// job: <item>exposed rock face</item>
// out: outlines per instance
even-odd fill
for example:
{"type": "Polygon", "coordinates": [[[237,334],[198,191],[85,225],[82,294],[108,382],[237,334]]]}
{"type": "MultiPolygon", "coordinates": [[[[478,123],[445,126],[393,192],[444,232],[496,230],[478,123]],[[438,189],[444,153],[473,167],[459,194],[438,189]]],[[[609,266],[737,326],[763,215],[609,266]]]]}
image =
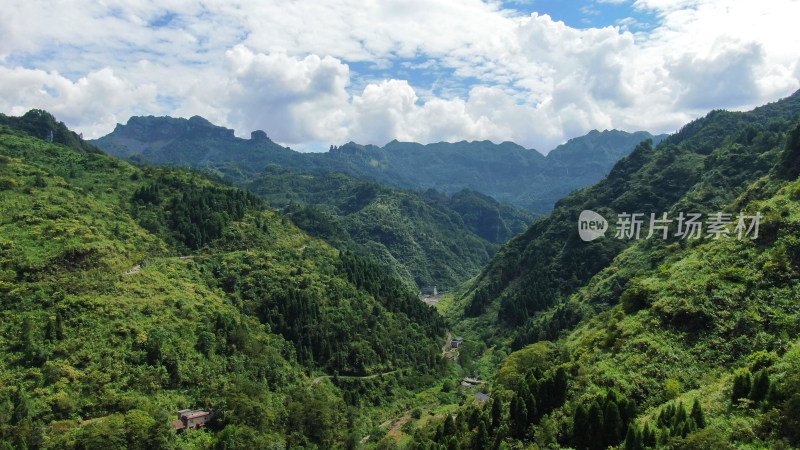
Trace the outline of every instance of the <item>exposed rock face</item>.
{"type": "Polygon", "coordinates": [[[252,141],[261,142],[269,142],[270,140],[265,132],[261,130],[257,130],[252,132],[251,133],[251,139],[252,141]]]}
{"type": "Polygon", "coordinates": [[[152,142],[166,139],[187,138],[203,138],[234,139],[234,130],[214,125],[200,116],[194,116],[189,119],[171,118],[148,116],[136,116],[130,118],[126,125],[118,124],[113,132],[121,137],[135,139],[139,141],[152,142]]]}

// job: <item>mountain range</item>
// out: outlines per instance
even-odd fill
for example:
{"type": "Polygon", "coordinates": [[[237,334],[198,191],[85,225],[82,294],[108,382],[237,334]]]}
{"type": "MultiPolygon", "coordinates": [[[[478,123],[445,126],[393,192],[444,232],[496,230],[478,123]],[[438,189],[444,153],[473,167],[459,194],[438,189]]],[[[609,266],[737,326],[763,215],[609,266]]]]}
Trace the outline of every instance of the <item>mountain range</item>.
{"type": "MultiPolygon", "coordinates": [[[[135,165],[103,153],[42,110],[18,118],[0,115],[0,442],[8,448],[800,448],[800,93],[743,113],[716,109],[658,143],[647,138],[616,163],[599,182],[569,193],[547,214],[502,245],[476,276],[443,297],[433,310],[392,273],[391,267],[363,258],[358,247],[408,234],[415,242],[459,243],[468,234],[496,246],[526,220],[485,194],[460,190],[403,191],[341,173],[274,164],[252,174],[232,171],[246,190],[233,187],[216,175],[174,167],[135,165]],[[206,429],[177,432],[169,425],[176,411],[191,408],[214,412],[206,429]],[[587,210],[608,220],[605,235],[587,242],[580,235],[580,216],[587,210]],[[686,215],[700,214],[702,232],[691,238],[685,233],[686,215]],[[457,233],[416,241],[447,228],[431,218],[444,213],[457,233]],[[625,217],[642,214],[641,236],[626,232],[625,217]],[[436,222],[436,228],[422,228],[421,221],[436,222]]],[[[278,154],[296,158],[296,153],[276,146],[278,154]]],[[[229,132],[202,139],[231,139],[229,132]]],[[[187,139],[178,148],[192,153],[187,139]]]]}
{"type": "Polygon", "coordinates": [[[301,229],[336,246],[380,262],[412,289],[435,286],[449,291],[478,273],[505,241],[525,230],[537,215],[529,210],[547,210],[556,199],[603,176],[615,161],[629,152],[637,142],[653,137],[647,132],[594,131],[556,148],[546,156],[508,142],[497,145],[487,141],[429,144],[391,142],[382,148],[349,143],[325,153],[299,153],[272,142],[263,131],[253,132],[250,139],[235,138],[233,130],[214,125],[197,115],[187,120],[167,117],[131,117],[126,125],[118,125],[111,134],[92,142],[111,154],[135,162],[202,169],[266,198],[273,207],[282,208],[301,229]],[[500,197],[528,205],[528,210],[497,201],[500,197]]]}
{"type": "Polygon", "coordinates": [[[235,138],[233,130],[217,126],[198,116],[187,119],[164,117],[130,117],[126,125],[118,124],[112,133],[91,142],[113,156],[146,163],[206,169],[234,182],[250,179],[273,163],[290,170],[317,174],[339,172],[403,189],[422,191],[432,188],[450,194],[466,189],[477,191],[503,202],[538,213],[547,213],[556,201],[573,190],[594,183],[604,176],[617,160],[626,155],[641,141],[649,139],[659,142],[665,135],[653,136],[647,132],[593,131],[559,146],[545,156],[538,151],[524,148],[511,142],[497,144],[487,141],[423,144],[393,141],[382,147],[350,143],[332,147],[326,153],[300,153],[275,143],[262,131],[253,132],[250,139],[235,138]]]}

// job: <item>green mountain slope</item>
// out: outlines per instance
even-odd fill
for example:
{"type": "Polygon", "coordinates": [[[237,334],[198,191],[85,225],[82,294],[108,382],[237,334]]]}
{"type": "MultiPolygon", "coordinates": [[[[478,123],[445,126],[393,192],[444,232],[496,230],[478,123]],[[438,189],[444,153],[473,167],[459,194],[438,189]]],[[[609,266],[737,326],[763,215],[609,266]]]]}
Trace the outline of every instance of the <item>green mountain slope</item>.
{"type": "Polygon", "coordinates": [[[378,266],[332,248],[297,229],[286,218],[269,210],[258,197],[194,173],[177,169],[134,167],[82,144],[72,148],[30,136],[18,124],[0,125],[0,350],[0,441],[5,448],[256,448],[292,446],[327,448],[362,439],[394,407],[446,369],[437,346],[444,329],[438,315],[378,266]],[[209,431],[176,434],[170,424],[177,409],[206,408],[216,412],[209,431]],[[316,370],[356,377],[379,372],[394,372],[369,386],[312,381],[308,375],[316,370]],[[377,404],[373,391],[392,387],[397,397],[377,404]]]}
{"type": "MultiPolygon", "coordinates": [[[[582,210],[593,210],[607,217],[612,226],[607,235],[613,236],[616,213],[628,212],[654,213],[671,212],[674,218],[679,211],[705,213],[716,212],[739,195],[747,185],[769,172],[783,146],[785,134],[790,126],[788,119],[800,112],[800,93],[747,113],[716,111],[690,124],[654,148],[649,142],[641,143],[633,153],[619,162],[605,179],[593,186],[577,191],[560,201],[550,215],[534,223],[526,232],[507,243],[476,280],[470,284],[451,310],[451,314],[477,318],[477,323],[513,332],[515,348],[539,339],[554,339],[562,328],[574,325],[581,315],[580,311],[565,305],[545,316],[540,313],[562,304],[594,275],[610,264],[632,241],[611,238],[599,239],[588,243],[580,240],[576,231],[578,216],[582,210]]],[[[605,287],[608,300],[618,298],[629,275],[622,271],[619,279],[605,287]]],[[[652,265],[664,254],[663,241],[650,239],[652,265]]]]}
{"type": "MultiPolygon", "coordinates": [[[[800,149],[800,126],[797,95],[747,113],[716,112],[692,124],[657,148],[643,147],[617,166],[605,181],[567,198],[549,219],[554,228],[560,210],[586,204],[585,192],[613,192],[615,175],[636,166],[617,186],[636,187],[634,191],[623,190],[610,204],[622,211],[666,211],[674,219],[680,212],[725,213],[761,216],[758,232],[738,238],[734,221],[727,228],[732,237],[717,239],[643,239],[627,242],[598,272],[577,283],[557,306],[543,309],[522,327],[527,336],[515,342],[522,348],[510,355],[495,375],[490,404],[461,408],[454,419],[433,422],[417,434],[420,449],[431,443],[459,447],[499,445],[589,449],[620,448],[797,448],[800,444],[800,338],[800,182],[796,164],[800,149]],[[662,159],[661,169],[670,173],[678,167],[695,168],[691,184],[680,197],[660,183],[645,185],[642,180],[658,180],[658,166],[650,165],[654,158],[662,159]]],[[[520,288],[525,281],[517,279],[508,284],[501,296],[508,301],[530,293],[520,288]]],[[[613,225],[604,238],[588,243],[574,242],[574,249],[616,242],[613,225]]],[[[591,258],[616,247],[604,247],[579,254],[591,258]]],[[[576,212],[566,232],[577,240],[576,212]]],[[[610,217],[613,208],[590,205],[610,217]]],[[[577,279],[578,265],[566,266],[577,279]]],[[[570,253],[571,240],[561,249],[570,253]]]]}
{"type": "Polygon", "coordinates": [[[533,220],[533,214],[504,204],[477,193],[464,191],[450,197],[431,190],[424,195],[409,191],[401,191],[351,177],[340,173],[321,175],[301,174],[271,165],[267,170],[242,186],[247,189],[266,198],[272,206],[284,208],[284,212],[302,229],[337,246],[380,261],[413,288],[436,285],[445,289],[451,289],[475,275],[496,251],[500,244],[526,228],[533,220]]]}
{"type": "Polygon", "coordinates": [[[426,195],[383,187],[374,182],[360,181],[340,173],[330,173],[317,165],[329,160],[335,165],[340,163],[329,158],[335,154],[317,155],[300,154],[274,144],[262,134],[254,133],[251,140],[234,138],[231,130],[215,126],[197,116],[188,120],[167,118],[135,117],[112,134],[96,142],[107,146],[112,153],[139,162],[175,166],[216,168],[219,175],[267,198],[271,205],[282,208],[303,230],[336,246],[380,262],[413,289],[435,285],[449,290],[475,275],[493,256],[500,244],[522,231],[533,221],[534,215],[473,192],[459,192],[451,198],[432,190],[426,195]],[[313,169],[313,172],[297,172],[301,168],[313,169]],[[259,174],[253,168],[265,168],[259,174]]]}
{"type": "Polygon", "coordinates": [[[616,130],[590,133],[559,146],[545,157],[540,153],[509,142],[494,144],[489,141],[422,144],[392,141],[383,147],[359,145],[351,142],[324,153],[299,153],[275,144],[261,131],[253,132],[250,139],[235,138],[232,130],[216,126],[197,116],[188,119],[150,117],[133,117],[124,125],[119,124],[112,133],[92,142],[114,156],[152,164],[199,168],[213,171],[235,182],[246,180],[258,174],[272,163],[292,170],[314,173],[340,172],[399,188],[422,191],[432,188],[450,194],[466,189],[481,192],[501,201],[539,213],[549,212],[554,202],[576,188],[586,186],[601,179],[621,157],[626,155],[641,141],[651,138],[658,142],[666,136],[653,136],[645,132],[628,133],[616,130]]]}
{"type": "Polygon", "coordinates": [[[487,141],[479,142],[438,143],[425,145],[393,141],[381,148],[350,143],[330,151],[349,163],[348,172],[401,188],[420,189],[433,188],[448,193],[469,189],[486,194],[500,201],[538,213],[548,213],[556,201],[575,189],[589,185],[601,179],[620,158],[628,154],[640,141],[653,138],[658,142],[667,136],[653,136],[646,132],[628,133],[616,130],[599,132],[595,130],[586,135],[573,139],[557,147],[545,156],[535,151],[507,142],[497,145],[487,141]]]}

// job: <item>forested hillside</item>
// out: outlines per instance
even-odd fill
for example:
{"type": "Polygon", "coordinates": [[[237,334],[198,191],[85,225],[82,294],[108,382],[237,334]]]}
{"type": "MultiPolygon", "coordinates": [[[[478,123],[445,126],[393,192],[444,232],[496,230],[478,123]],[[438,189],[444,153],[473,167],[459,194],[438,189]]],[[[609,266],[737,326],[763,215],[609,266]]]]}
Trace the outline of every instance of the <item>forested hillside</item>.
{"type": "Polygon", "coordinates": [[[242,187],[264,197],[272,206],[281,208],[294,223],[313,236],[324,239],[338,248],[351,250],[365,257],[380,261],[414,289],[435,285],[447,290],[452,289],[475,275],[490,260],[501,244],[527,228],[533,220],[533,214],[498,202],[491,198],[475,192],[464,191],[450,196],[431,190],[422,195],[412,191],[401,191],[372,182],[359,180],[341,173],[318,175],[296,173],[276,166],[270,167],[242,187]]]}
{"type": "Polygon", "coordinates": [[[459,447],[508,444],[587,449],[620,448],[795,448],[800,446],[800,382],[800,335],[800,282],[800,186],[797,163],[800,152],[800,109],[797,95],[746,113],[716,111],[689,125],[654,149],[646,143],[617,165],[604,181],[564,199],[550,216],[534,224],[528,232],[508,244],[462,299],[467,315],[474,310],[480,317],[466,320],[461,327],[466,334],[484,324],[499,333],[494,352],[508,344],[517,349],[496,372],[490,404],[460,409],[454,421],[443,420],[426,426],[416,435],[422,449],[428,442],[459,447]],[[646,239],[648,223],[639,240],[617,240],[616,212],[666,212],[675,219],[680,212],[717,213],[761,217],[758,232],[738,237],[735,218],[726,228],[728,236],[687,239],[676,237],[646,239]],[[590,208],[611,219],[606,237],[584,243],[577,234],[578,212],[590,208]],[[540,252],[558,256],[554,262],[533,259],[540,252]],[[545,245],[554,240],[557,252],[545,245]]]}
{"type": "MultiPolygon", "coordinates": [[[[272,166],[249,186],[288,213],[273,212],[261,196],[186,169],[138,167],[105,155],[73,134],[49,132],[63,126],[42,110],[4,120],[0,128],[0,302],[0,439],[10,448],[280,448],[284,447],[523,448],[795,448],[800,446],[800,305],[800,93],[749,112],[713,111],[657,145],[644,140],[600,182],[562,199],[552,213],[503,246],[481,274],[439,305],[454,332],[465,337],[458,348],[441,349],[447,325],[387,270],[357,255],[377,234],[412,237],[412,243],[447,227],[416,228],[420,222],[451,223],[483,242],[519,222],[513,212],[484,195],[466,190],[451,196],[431,190],[422,194],[402,192],[339,174],[299,174],[272,166]],[[618,214],[639,212],[679,217],[681,213],[731,214],[722,237],[681,238],[672,222],[666,238],[648,237],[649,221],[643,224],[641,239],[619,239],[618,214]],[[170,425],[176,411],[187,407],[215,411],[208,430],[176,432],[170,425]],[[605,236],[587,243],[578,236],[578,216],[588,208],[609,219],[605,236]],[[738,215],[760,219],[758,231],[735,228],[738,215]],[[404,222],[400,211],[415,211],[415,222],[404,222]],[[299,230],[292,219],[317,237],[299,230]]],[[[464,242],[465,233],[431,237],[464,242]]]]}
{"type": "Polygon", "coordinates": [[[495,145],[489,141],[421,144],[393,141],[381,147],[351,143],[332,148],[328,157],[316,156],[320,161],[337,160],[347,161],[346,171],[390,185],[413,189],[433,188],[449,194],[468,189],[480,192],[503,202],[538,213],[549,213],[556,201],[578,188],[584,187],[600,180],[620,158],[629,154],[639,142],[650,139],[660,142],[666,135],[654,136],[646,132],[629,133],[617,130],[599,132],[595,130],[586,135],[574,138],[543,155],[510,142],[495,145]]]}
{"type": "Polygon", "coordinates": [[[488,141],[423,144],[393,141],[381,147],[350,142],[341,146],[332,146],[327,153],[299,153],[274,143],[261,131],[252,132],[250,139],[235,138],[233,130],[217,126],[198,116],[187,119],[149,117],[131,117],[126,125],[119,124],[113,132],[92,142],[114,156],[151,164],[198,168],[212,171],[236,183],[246,181],[273,164],[292,170],[317,174],[339,172],[403,189],[422,191],[432,188],[450,195],[466,189],[480,192],[503,202],[538,213],[550,212],[555,201],[577,188],[586,186],[601,179],[620,158],[628,154],[641,141],[651,138],[658,142],[666,136],[653,136],[646,132],[598,131],[573,139],[551,151],[548,155],[508,142],[497,144],[488,141]]]}
{"type": "MultiPolygon", "coordinates": [[[[791,119],[800,112],[800,93],[782,100],[744,113],[717,110],[690,124],[655,147],[648,141],[639,144],[632,154],[620,161],[605,179],[595,185],[578,191],[559,201],[551,214],[533,224],[528,230],[505,245],[473,284],[468,285],[451,313],[477,318],[478,322],[502,331],[503,336],[513,335],[513,348],[541,339],[556,339],[561,329],[573,326],[582,315],[581,309],[566,300],[601,270],[609,266],[617,255],[634,241],[613,238],[616,214],[626,212],[654,213],[669,212],[672,218],[680,212],[715,213],[736,198],[748,185],[766,174],[777,160],[791,126],[791,119]],[[577,221],[581,210],[593,210],[608,218],[612,228],[604,238],[585,243],[577,235],[577,221]]],[[[663,240],[647,240],[643,245],[649,246],[648,264],[657,265],[666,253],[663,240]]],[[[619,278],[605,287],[606,303],[618,298],[627,283],[622,272],[619,278]]]]}
{"type": "MultiPolygon", "coordinates": [[[[84,143],[72,146],[47,132],[44,140],[27,134],[31,129],[5,117],[0,129],[0,289],[0,441],[4,448],[277,448],[288,446],[327,448],[354,443],[371,432],[391,412],[449,370],[439,351],[444,330],[440,317],[379,266],[306,235],[254,195],[182,169],[133,167],[84,143]],[[207,409],[215,412],[208,432],[189,430],[178,435],[171,426],[175,411],[187,408],[207,409]],[[314,374],[354,377],[391,372],[370,385],[312,380],[314,374]],[[392,399],[381,399],[374,390],[393,389],[392,399]]],[[[36,112],[29,122],[61,127],[48,113],[36,112]]]]}

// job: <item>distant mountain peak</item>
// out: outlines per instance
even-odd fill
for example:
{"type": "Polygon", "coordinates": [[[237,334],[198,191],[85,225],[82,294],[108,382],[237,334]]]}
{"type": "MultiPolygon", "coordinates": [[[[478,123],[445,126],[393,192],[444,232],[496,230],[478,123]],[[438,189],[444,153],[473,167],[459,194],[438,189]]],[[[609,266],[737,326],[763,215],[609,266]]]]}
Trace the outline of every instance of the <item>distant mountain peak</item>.
{"type": "Polygon", "coordinates": [[[258,142],[272,142],[271,140],[264,131],[260,130],[256,130],[252,132],[251,131],[251,136],[250,140],[258,142]]]}
{"type": "Polygon", "coordinates": [[[188,119],[165,116],[132,116],[125,125],[118,124],[115,128],[114,133],[124,137],[130,138],[145,142],[151,142],[182,137],[187,138],[214,138],[229,139],[234,138],[234,130],[215,125],[203,117],[196,115],[188,119]]]}
{"type": "Polygon", "coordinates": [[[194,115],[188,119],[188,122],[193,125],[201,125],[211,127],[217,127],[209,121],[201,116],[198,115],[194,115]]]}
{"type": "Polygon", "coordinates": [[[272,142],[263,130],[252,131],[249,139],[235,138],[233,130],[213,124],[198,115],[187,119],[166,117],[131,117],[127,125],[120,125],[112,134],[93,141],[113,155],[128,158],[139,155],[151,163],[205,168],[235,179],[251,176],[273,163],[293,170],[322,173],[338,171],[403,189],[424,190],[432,187],[449,195],[466,188],[489,195],[497,200],[540,213],[549,211],[557,200],[571,191],[602,178],[621,157],[626,155],[641,141],[652,136],[648,133],[629,133],[613,130],[593,131],[583,137],[570,140],[545,157],[542,152],[508,141],[496,144],[489,140],[428,143],[404,142],[394,139],[383,146],[365,145],[350,141],[323,153],[299,153],[272,142]]]}

